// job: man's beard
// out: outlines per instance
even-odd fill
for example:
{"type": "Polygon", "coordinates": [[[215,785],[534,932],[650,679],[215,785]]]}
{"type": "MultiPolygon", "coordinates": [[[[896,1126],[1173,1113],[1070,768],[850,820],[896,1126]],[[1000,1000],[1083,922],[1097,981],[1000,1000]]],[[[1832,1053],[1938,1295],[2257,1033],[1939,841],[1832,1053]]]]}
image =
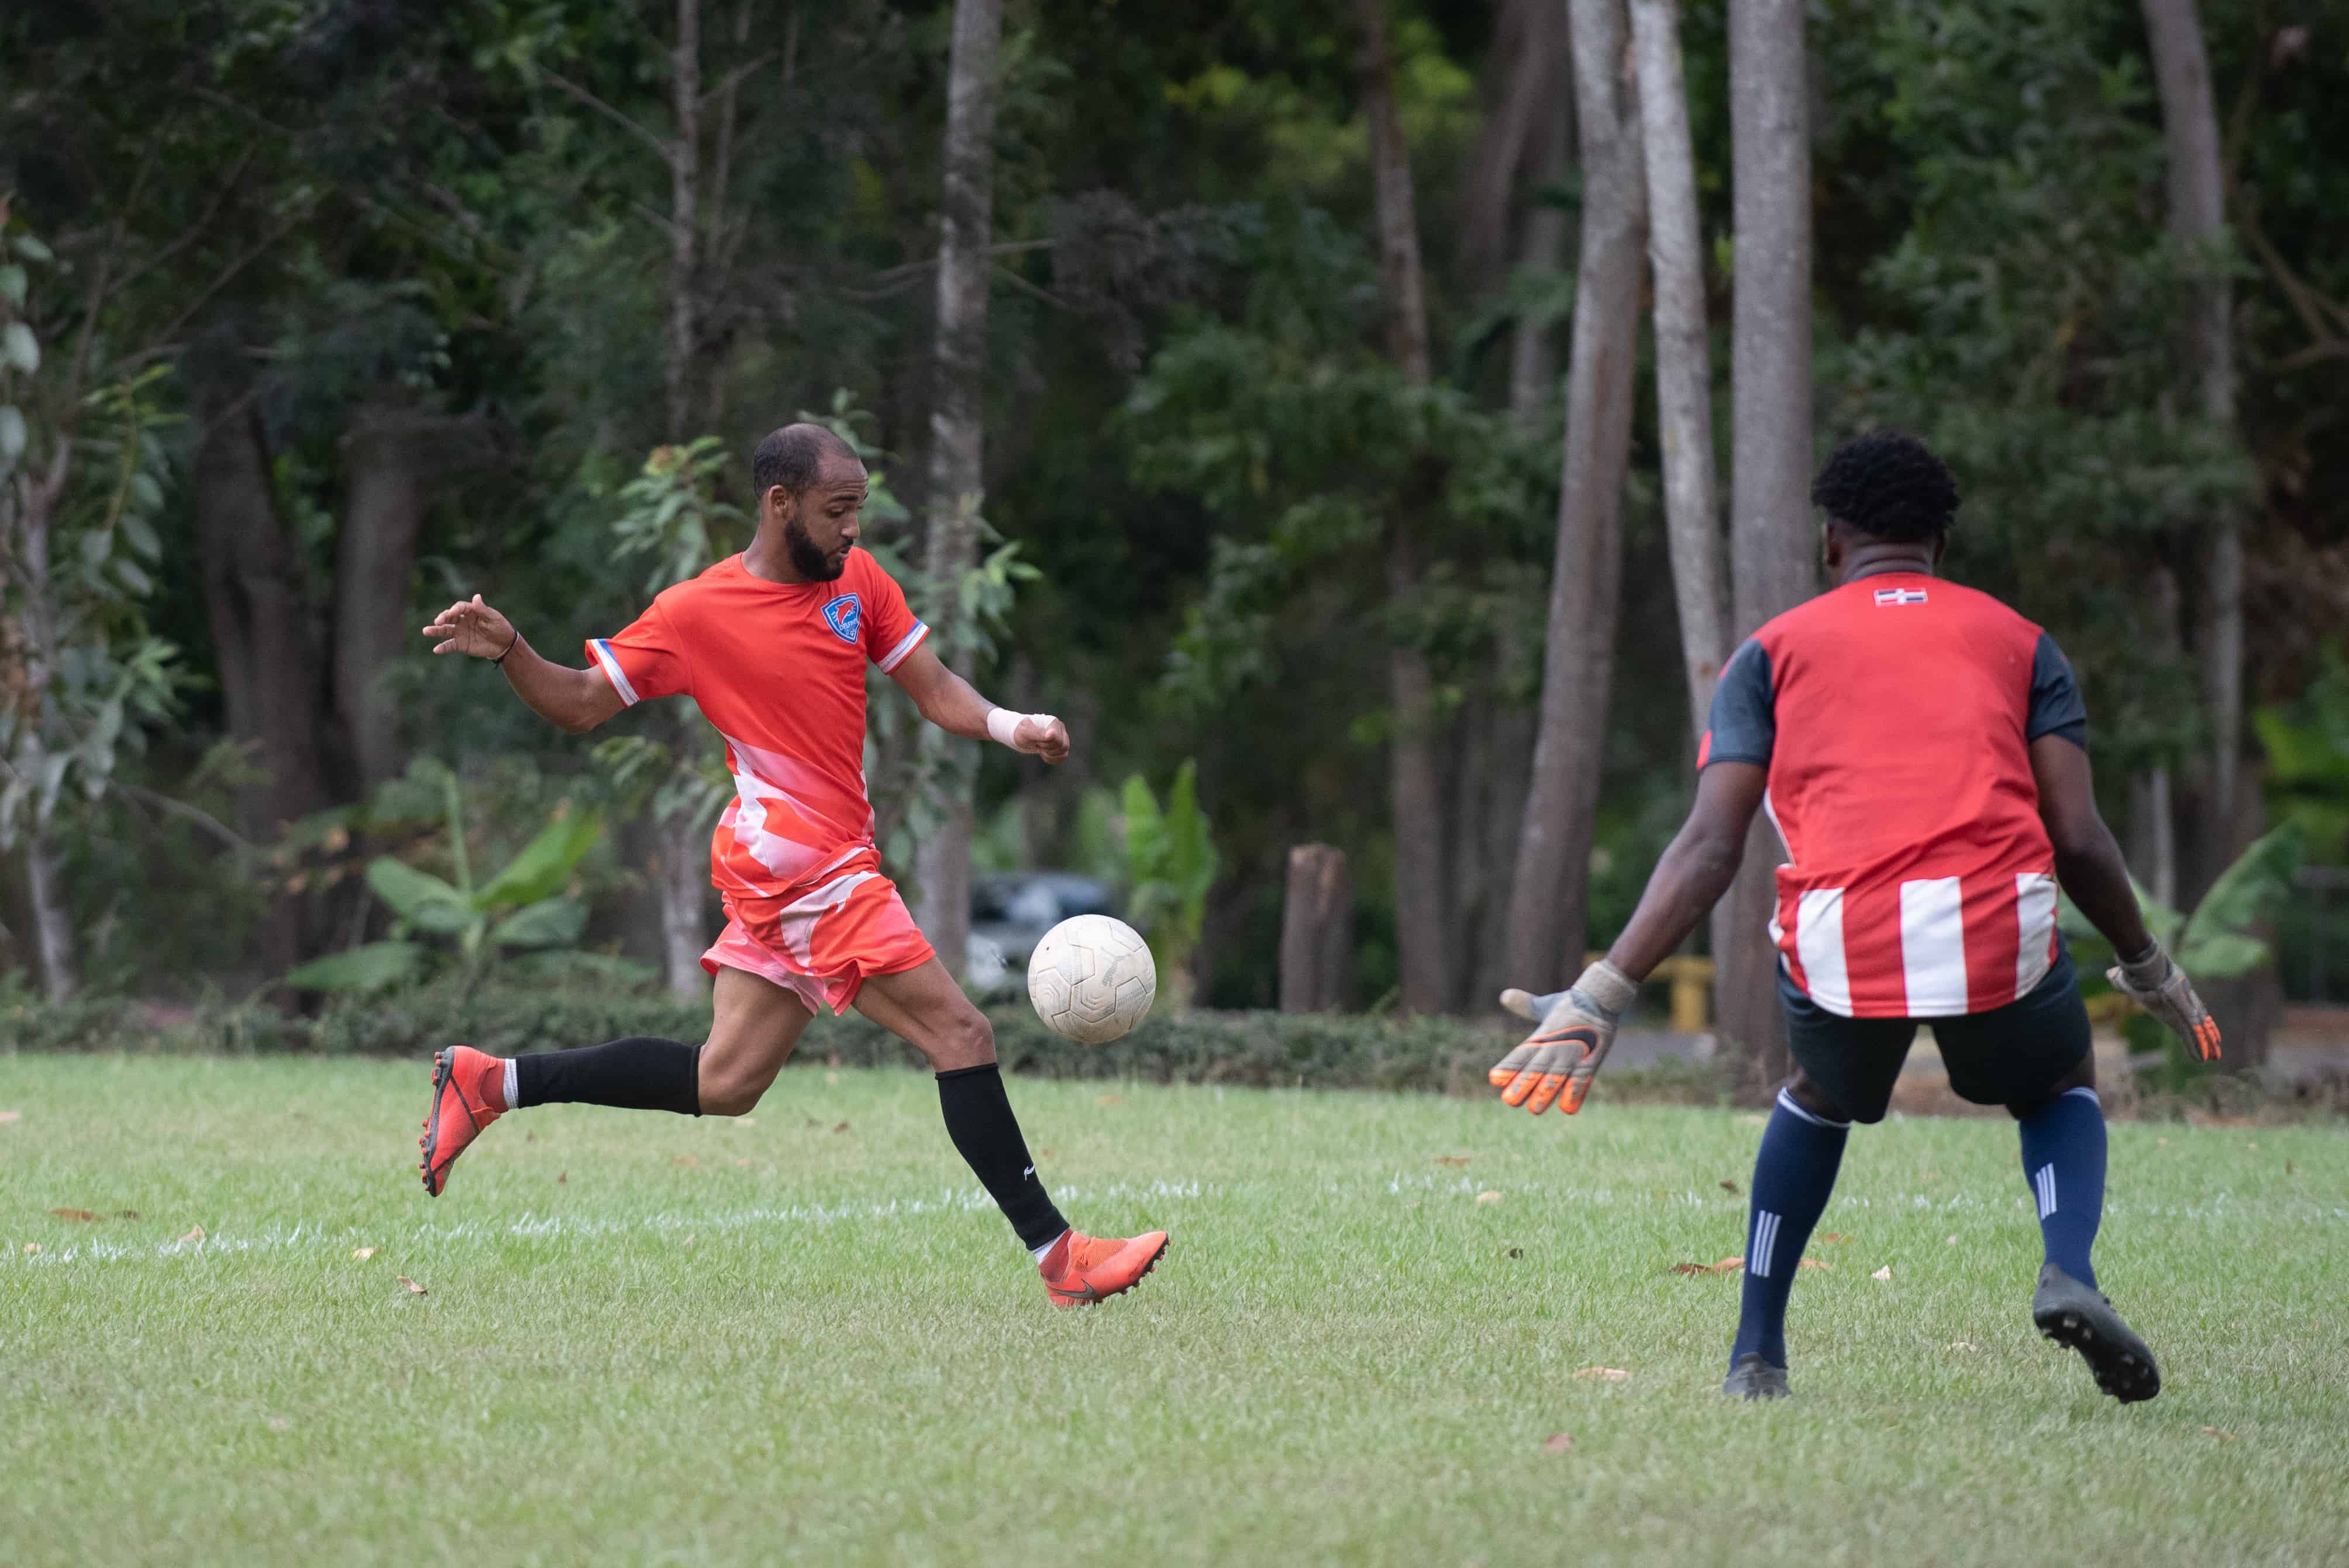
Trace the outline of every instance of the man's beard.
{"type": "Polygon", "coordinates": [[[826,582],[837,579],[845,572],[846,552],[836,562],[827,557],[804,531],[796,518],[786,519],[784,529],[784,542],[794,569],[802,578],[813,582],[826,582]]]}

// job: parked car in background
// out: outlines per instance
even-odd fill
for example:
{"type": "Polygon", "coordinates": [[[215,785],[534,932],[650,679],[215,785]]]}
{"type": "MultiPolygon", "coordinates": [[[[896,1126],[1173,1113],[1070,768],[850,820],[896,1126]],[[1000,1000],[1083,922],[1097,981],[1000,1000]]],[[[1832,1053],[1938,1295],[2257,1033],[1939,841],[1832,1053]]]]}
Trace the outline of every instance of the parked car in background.
{"type": "Polygon", "coordinates": [[[973,881],[970,934],[966,954],[965,979],[971,991],[982,994],[1023,983],[1029,959],[1040,937],[1062,921],[1080,913],[1120,914],[1119,902],[1110,885],[1096,879],[1064,872],[983,874],[973,881]]]}

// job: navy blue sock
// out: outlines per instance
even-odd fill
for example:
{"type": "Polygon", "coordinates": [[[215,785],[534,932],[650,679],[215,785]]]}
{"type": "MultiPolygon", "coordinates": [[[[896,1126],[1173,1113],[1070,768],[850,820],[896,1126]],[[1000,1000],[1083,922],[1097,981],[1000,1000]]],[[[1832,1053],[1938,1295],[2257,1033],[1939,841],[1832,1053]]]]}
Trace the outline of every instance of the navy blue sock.
{"type": "Polygon", "coordinates": [[[1784,1328],[1788,1295],[1806,1243],[1831,1194],[1847,1138],[1848,1124],[1826,1120],[1804,1109],[1782,1089],[1764,1136],[1754,1168],[1739,1326],[1731,1356],[1732,1368],[1744,1355],[1758,1352],[1771,1364],[1783,1369],[1787,1364],[1784,1328]]]}
{"type": "Polygon", "coordinates": [[[2093,1088],[2073,1088],[2019,1123],[2023,1165],[2033,1190],[2043,1233],[2046,1260],[2093,1289],[2096,1283],[2090,1254],[2101,1221],[2107,1158],[2107,1139],[2100,1101],[2093,1088]]]}

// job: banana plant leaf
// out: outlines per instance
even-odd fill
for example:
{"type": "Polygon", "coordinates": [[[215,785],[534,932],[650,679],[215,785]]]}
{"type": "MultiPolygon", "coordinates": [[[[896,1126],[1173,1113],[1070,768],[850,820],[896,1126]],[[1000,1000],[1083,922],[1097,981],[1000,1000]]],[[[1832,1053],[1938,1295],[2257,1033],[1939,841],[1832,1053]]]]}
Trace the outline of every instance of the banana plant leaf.
{"type": "Polygon", "coordinates": [[[368,885],[400,919],[420,929],[440,935],[460,935],[475,923],[479,916],[461,893],[446,882],[388,856],[373,861],[365,874],[368,885]]]}
{"type": "Polygon", "coordinates": [[[296,967],[285,976],[285,984],[298,989],[330,992],[372,992],[417,977],[426,963],[427,949],[417,943],[392,941],[373,944],[321,957],[296,967]]]}
{"type": "Polygon", "coordinates": [[[491,940],[499,946],[527,948],[562,947],[575,944],[585,929],[589,909],[582,900],[556,896],[526,906],[500,922],[491,932],[491,940]]]}
{"type": "Polygon", "coordinates": [[[603,834],[604,824],[599,812],[575,810],[548,824],[474,897],[483,912],[536,904],[562,892],[580,861],[591,851],[603,834]]]}

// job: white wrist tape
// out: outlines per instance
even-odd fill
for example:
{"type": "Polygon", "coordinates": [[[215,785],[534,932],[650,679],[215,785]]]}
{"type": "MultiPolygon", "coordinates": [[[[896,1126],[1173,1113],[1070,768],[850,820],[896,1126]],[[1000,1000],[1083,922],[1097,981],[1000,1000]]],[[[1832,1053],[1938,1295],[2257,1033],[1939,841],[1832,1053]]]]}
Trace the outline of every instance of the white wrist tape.
{"type": "Polygon", "coordinates": [[[990,738],[999,744],[1016,749],[1014,737],[1019,726],[1023,720],[1033,719],[1040,726],[1051,723],[1052,716],[1040,714],[1030,715],[1021,714],[1001,707],[993,707],[988,716],[987,726],[990,738]]]}

